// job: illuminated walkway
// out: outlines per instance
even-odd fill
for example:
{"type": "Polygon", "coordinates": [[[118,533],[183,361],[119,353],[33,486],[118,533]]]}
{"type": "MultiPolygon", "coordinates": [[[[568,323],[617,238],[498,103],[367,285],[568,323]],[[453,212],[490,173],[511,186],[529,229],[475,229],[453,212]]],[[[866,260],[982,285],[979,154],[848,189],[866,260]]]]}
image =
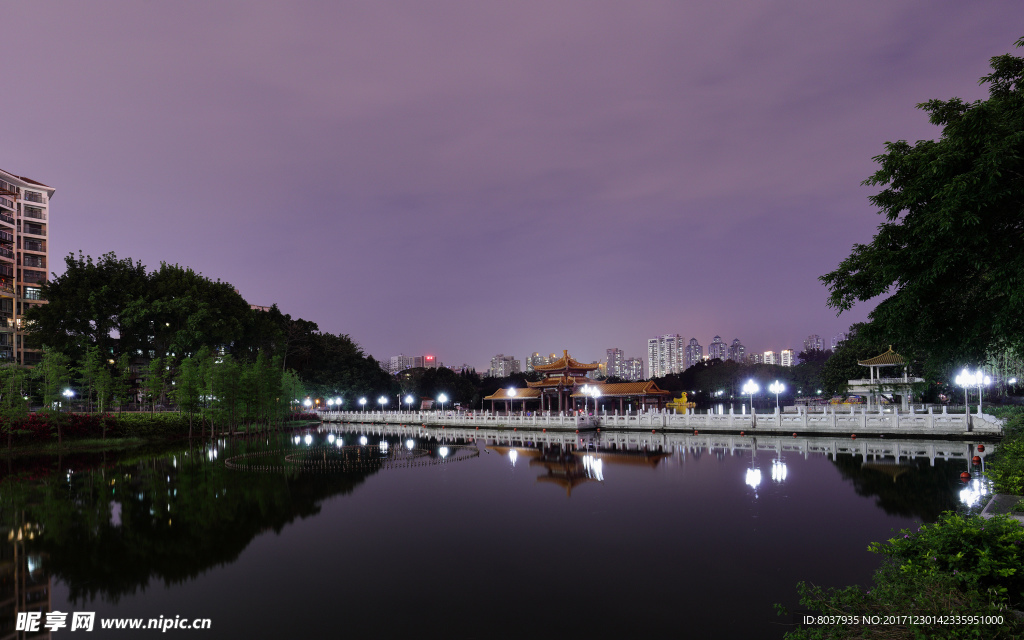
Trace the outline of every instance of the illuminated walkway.
{"type": "Polygon", "coordinates": [[[965,438],[974,437],[999,438],[1002,434],[1002,421],[986,414],[955,414],[927,412],[868,412],[864,409],[827,407],[823,413],[805,412],[802,407],[799,412],[747,414],[675,414],[666,410],[627,415],[603,413],[598,416],[499,414],[487,412],[463,413],[434,411],[358,412],[320,412],[321,420],[328,423],[374,423],[399,425],[444,426],[458,428],[554,430],[575,432],[591,430],[693,432],[733,433],[750,431],[758,433],[785,434],[826,434],[886,435],[918,437],[940,436],[965,438]]]}

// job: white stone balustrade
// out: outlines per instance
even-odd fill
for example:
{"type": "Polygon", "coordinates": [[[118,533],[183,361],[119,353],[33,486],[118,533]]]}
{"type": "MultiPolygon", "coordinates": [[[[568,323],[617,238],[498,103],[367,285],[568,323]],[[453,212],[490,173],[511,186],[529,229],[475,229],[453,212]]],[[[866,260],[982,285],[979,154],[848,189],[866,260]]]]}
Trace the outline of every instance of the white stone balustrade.
{"type": "Polygon", "coordinates": [[[926,413],[908,412],[870,412],[863,408],[843,408],[835,407],[820,413],[798,409],[797,413],[780,412],[776,409],[769,413],[745,414],[730,413],[722,414],[672,413],[666,410],[624,415],[604,412],[597,416],[556,414],[548,415],[514,413],[510,415],[487,412],[396,411],[326,411],[319,413],[323,422],[402,424],[462,427],[570,430],[588,430],[598,428],[611,430],[726,431],[752,431],[790,433],[818,433],[930,435],[963,435],[970,434],[998,436],[1002,434],[1002,421],[990,415],[935,413],[930,407],[926,413]]]}

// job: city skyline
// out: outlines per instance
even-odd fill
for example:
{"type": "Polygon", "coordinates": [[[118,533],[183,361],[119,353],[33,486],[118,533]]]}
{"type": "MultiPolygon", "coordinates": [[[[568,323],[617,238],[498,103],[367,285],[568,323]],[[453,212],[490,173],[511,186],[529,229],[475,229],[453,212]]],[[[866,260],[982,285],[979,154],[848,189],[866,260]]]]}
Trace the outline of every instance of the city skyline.
{"type": "Polygon", "coordinates": [[[940,133],[914,105],[932,99],[982,99],[988,58],[1014,50],[1018,9],[1013,3],[864,2],[855,6],[637,3],[596,9],[587,3],[377,5],[358,10],[325,2],[218,4],[141,5],[117,0],[89,6],[43,1],[6,6],[7,32],[0,49],[16,70],[19,96],[4,107],[9,127],[0,168],[44,181],[60,193],[47,270],[61,274],[67,253],[117,253],[156,268],[165,260],[232,283],[248,301],[313,321],[324,331],[347,334],[382,363],[397,354],[433,354],[446,363],[469,363],[482,372],[494,353],[570,352],[589,362],[613,346],[641,358],[650,337],[675,333],[701,341],[741,339],[749,354],[799,347],[809,334],[825,343],[868,315],[869,303],[837,318],[817,277],[835,268],[857,242],[868,242],[881,220],[866,198],[877,190],[862,186],[887,141],[931,139],[940,133]],[[566,276],[557,290],[541,287],[547,262],[566,276]]]}

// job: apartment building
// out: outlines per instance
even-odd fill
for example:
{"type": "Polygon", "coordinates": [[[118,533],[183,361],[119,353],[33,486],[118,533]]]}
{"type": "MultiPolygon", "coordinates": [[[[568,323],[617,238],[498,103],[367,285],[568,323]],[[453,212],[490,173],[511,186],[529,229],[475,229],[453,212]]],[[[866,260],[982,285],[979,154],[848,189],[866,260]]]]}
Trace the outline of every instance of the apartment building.
{"type": "Polygon", "coordinates": [[[0,170],[0,360],[29,365],[38,363],[41,352],[25,348],[23,315],[33,306],[43,304],[40,287],[48,278],[48,233],[49,203],[56,189],[31,179],[0,170]]]}
{"type": "Polygon", "coordinates": [[[663,377],[670,374],[680,373],[684,368],[684,351],[683,338],[677,334],[672,334],[648,339],[648,364],[651,377],[663,377]]]}

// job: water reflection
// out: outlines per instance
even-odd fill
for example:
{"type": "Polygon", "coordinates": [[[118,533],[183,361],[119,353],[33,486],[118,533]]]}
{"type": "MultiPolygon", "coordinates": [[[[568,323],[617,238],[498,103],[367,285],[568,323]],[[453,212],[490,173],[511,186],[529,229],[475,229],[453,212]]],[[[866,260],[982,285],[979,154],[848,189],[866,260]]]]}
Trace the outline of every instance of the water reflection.
{"type": "Polygon", "coordinates": [[[967,483],[967,486],[962,489],[959,494],[960,503],[969,508],[974,508],[983,506],[983,498],[988,495],[992,490],[992,482],[985,478],[974,478],[967,483]]]}
{"type": "MultiPolygon", "coordinates": [[[[257,535],[318,515],[328,499],[353,493],[383,471],[437,464],[477,470],[475,478],[489,478],[478,455],[481,449],[499,454],[488,463],[533,506],[553,498],[563,511],[581,519],[590,513],[573,510],[610,496],[627,494],[638,504],[661,489],[650,479],[713,502],[737,488],[747,502],[753,488],[763,520],[769,519],[767,504],[776,496],[821,482],[805,473],[810,458],[861,496],[871,496],[883,512],[931,521],[944,509],[981,506],[992,489],[980,478],[960,485],[959,472],[973,465],[974,447],[968,443],[724,437],[661,437],[656,434],[563,434],[407,429],[399,432],[365,427],[250,440],[219,441],[212,445],[139,454],[91,454],[53,458],[41,456],[10,462],[0,490],[0,526],[9,534],[4,554],[5,590],[18,583],[18,607],[48,606],[51,578],[66,584],[73,602],[97,597],[115,603],[155,582],[170,586],[195,580],[215,566],[234,563],[257,535]]],[[[375,477],[373,485],[409,488],[419,480],[381,484],[386,476],[375,477]]],[[[638,517],[646,518],[665,504],[645,503],[638,517]]],[[[324,541],[333,540],[334,531],[325,531],[324,541]]],[[[9,608],[3,620],[15,619],[9,608]]],[[[423,494],[424,504],[435,494],[423,494]]]]}
{"type": "MultiPolygon", "coordinates": [[[[42,534],[42,527],[37,523],[26,520],[23,512],[4,524],[9,527],[5,543],[0,543],[0,637],[7,638],[22,637],[22,633],[15,632],[15,623],[19,613],[39,613],[43,621],[52,608],[52,583],[50,575],[45,571],[45,559],[41,553],[31,551],[33,542],[42,534]]],[[[37,638],[50,638],[51,634],[40,625],[44,633],[31,636],[37,638]]]]}
{"type": "Polygon", "coordinates": [[[771,479],[778,483],[784,482],[788,474],[788,469],[786,464],[780,459],[773,459],[771,471],[771,479]]]}

